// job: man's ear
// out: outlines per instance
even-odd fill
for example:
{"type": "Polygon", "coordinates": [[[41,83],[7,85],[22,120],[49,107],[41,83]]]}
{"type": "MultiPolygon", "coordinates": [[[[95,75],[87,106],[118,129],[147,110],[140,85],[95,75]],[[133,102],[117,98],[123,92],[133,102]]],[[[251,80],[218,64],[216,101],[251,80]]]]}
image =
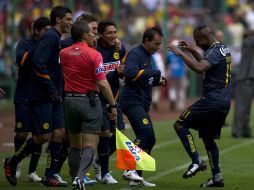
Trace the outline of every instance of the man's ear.
{"type": "Polygon", "coordinates": [[[59,25],[61,18],[60,17],[56,17],[56,23],[58,23],[59,25]]]}
{"type": "Polygon", "coordinates": [[[83,33],[83,39],[87,40],[88,36],[88,34],[87,33],[83,33]]]}

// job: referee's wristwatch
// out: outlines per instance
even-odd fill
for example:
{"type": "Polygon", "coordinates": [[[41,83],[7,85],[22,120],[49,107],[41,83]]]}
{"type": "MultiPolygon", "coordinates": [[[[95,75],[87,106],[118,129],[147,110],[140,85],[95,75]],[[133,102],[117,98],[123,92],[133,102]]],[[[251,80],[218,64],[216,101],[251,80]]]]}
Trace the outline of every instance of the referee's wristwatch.
{"type": "Polygon", "coordinates": [[[110,108],[116,108],[117,107],[117,103],[116,103],[113,105],[110,104],[110,108]]]}

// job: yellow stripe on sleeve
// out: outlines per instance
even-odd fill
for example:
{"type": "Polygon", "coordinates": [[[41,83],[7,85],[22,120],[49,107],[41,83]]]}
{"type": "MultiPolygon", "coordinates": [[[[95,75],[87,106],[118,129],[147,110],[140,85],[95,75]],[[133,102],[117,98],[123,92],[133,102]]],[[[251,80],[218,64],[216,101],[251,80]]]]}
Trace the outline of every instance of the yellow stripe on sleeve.
{"type": "Polygon", "coordinates": [[[145,70],[140,70],[133,80],[134,81],[135,81],[141,76],[144,71],[145,70]]]}
{"type": "Polygon", "coordinates": [[[50,80],[50,79],[49,75],[45,74],[42,74],[36,71],[35,70],[36,75],[42,78],[44,78],[50,80]]]}
{"type": "Polygon", "coordinates": [[[23,56],[21,62],[21,66],[23,66],[28,55],[28,52],[26,52],[23,56]]]}

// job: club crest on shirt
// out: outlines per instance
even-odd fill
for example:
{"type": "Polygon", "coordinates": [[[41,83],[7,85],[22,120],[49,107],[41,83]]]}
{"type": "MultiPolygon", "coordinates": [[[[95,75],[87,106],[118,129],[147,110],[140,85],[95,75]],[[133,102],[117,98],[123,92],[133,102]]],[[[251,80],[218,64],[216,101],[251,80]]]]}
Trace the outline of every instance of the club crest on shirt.
{"type": "Polygon", "coordinates": [[[118,58],[120,57],[118,52],[116,52],[113,54],[113,58],[116,60],[120,59],[118,58]]]}
{"type": "Polygon", "coordinates": [[[49,124],[48,123],[44,123],[43,125],[43,129],[47,130],[48,128],[49,130],[49,124]]]}

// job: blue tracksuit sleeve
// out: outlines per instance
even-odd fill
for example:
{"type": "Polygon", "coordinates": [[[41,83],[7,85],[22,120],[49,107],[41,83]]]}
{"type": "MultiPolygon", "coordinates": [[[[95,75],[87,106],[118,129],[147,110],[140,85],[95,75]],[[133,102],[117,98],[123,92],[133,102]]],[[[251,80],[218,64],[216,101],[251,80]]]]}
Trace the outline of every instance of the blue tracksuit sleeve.
{"type": "Polygon", "coordinates": [[[35,51],[33,58],[33,70],[35,73],[36,78],[42,85],[45,89],[47,91],[48,95],[56,94],[57,92],[57,90],[50,76],[50,74],[48,68],[51,66],[49,61],[51,54],[51,53],[56,46],[54,45],[57,43],[56,38],[54,38],[50,36],[45,36],[39,43],[35,51]]]}
{"type": "Polygon", "coordinates": [[[26,63],[30,56],[31,45],[25,40],[23,40],[19,42],[16,49],[16,62],[19,67],[21,67],[26,63]]]}
{"type": "MultiPolygon", "coordinates": [[[[125,64],[125,77],[130,80],[133,81],[142,80],[146,80],[152,77],[159,77],[161,73],[159,70],[152,69],[146,68],[146,65],[142,65],[143,63],[139,61],[143,59],[139,57],[141,56],[135,55],[137,53],[133,52],[130,52],[127,57],[125,64]]],[[[148,64],[147,62],[146,64],[148,64]]]]}

